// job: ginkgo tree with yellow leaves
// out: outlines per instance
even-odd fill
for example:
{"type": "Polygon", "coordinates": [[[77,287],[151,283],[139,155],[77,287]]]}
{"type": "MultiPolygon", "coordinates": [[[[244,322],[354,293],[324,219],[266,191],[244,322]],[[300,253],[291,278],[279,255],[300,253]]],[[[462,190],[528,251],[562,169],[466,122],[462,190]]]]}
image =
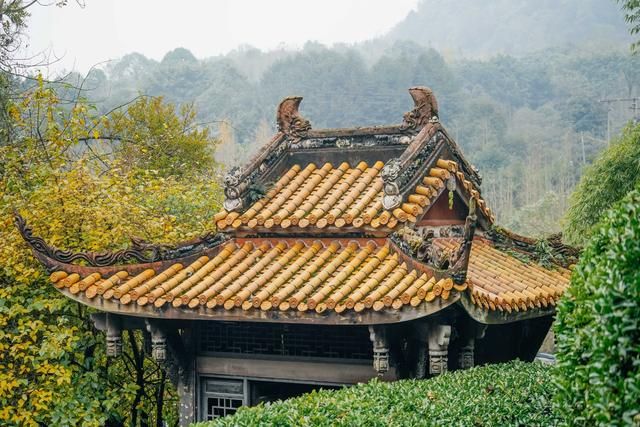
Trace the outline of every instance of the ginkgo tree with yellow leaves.
{"type": "Polygon", "coordinates": [[[149,241],[168,243],[185,240],[213,228],[212,217],[219,208],[222,195],[218,180],[219,171],[213,157],[217,142],[208,129],[199,125],[192,105],[178,109],[158,98],[141,97],[102,116],[78,94],[72,103],[58,99],[54,88],[41,81],[20,100],[8,106],[11,128],[9,139],[0,142],[0,334],[0,425],[157,425],[175,419],[175,394],[160,366],[144,354],[141,338],[134,333],[125,337],[125,357],[112,360],[105,358],[103,336],[93,328],[86,308],[63,297],[47,283],[46,273],[34,259],[13,224],[14,210],[25,217],[36,233],[55,246],[63,249],[99,251],[120,249],[128,245],[133,236],[149,241]]]}

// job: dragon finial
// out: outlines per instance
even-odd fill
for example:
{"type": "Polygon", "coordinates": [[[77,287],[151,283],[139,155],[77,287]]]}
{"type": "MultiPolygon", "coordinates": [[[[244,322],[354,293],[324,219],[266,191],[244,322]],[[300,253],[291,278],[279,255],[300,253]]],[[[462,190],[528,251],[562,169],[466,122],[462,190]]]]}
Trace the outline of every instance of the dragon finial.
{"type": "Polygon", "coordinates": [[[303,98],[299,96],[294,96],[283,99],[279,104],[276,117],[278,130],[290,137],[293,143],[296,143],[305,136],[306,132],[311,129],[311,125],[309,121],[300,115],[298,108],[303,98]]]}
{"type": "Polygon", "coordinates": [[[408,129],[415,129],[420,128],[430,122],[437,122],[439,121],[437,100],[433,92],[430,88],[422,86],[409,88],[409,92],[414,101],[414,109],[404,114],[403,128],[408,129]]]}

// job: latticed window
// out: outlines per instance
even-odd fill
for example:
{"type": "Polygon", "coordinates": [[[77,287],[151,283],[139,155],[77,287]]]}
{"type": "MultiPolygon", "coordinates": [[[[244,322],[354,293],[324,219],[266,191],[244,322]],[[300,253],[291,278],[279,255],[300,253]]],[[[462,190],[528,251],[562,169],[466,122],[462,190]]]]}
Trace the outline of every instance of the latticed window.
{"type": "Polygon", "coordinates": [[[242,380],[238,380],[211,378],[203,379],[202,388],[202,394],[203,420],[210,420],[235,413],[239,407],[245,405],[245,382],[242,380]]]}
{"type": "Polygon", "coordinates": [[[372,347],[367,328],[362,326],[338,326],[273,324],[242,322],[208,322],[201,327],[200,338],[200,351],[204,353],[228,353],[274,355],[279,356],[342,359],[358,359],[363,360],[372,359],[372,347]]]}

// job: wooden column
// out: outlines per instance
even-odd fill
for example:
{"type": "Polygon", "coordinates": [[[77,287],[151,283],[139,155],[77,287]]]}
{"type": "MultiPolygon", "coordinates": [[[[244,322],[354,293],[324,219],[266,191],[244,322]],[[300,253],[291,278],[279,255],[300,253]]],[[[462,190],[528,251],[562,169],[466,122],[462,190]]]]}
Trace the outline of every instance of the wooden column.
{"type": "Polygon", "coordinates": [[[180,426],[189,426],[196,421],[196,413],[197,409],[196,400],[197,396],[196,389],[196,373],[194,343],[192,333],[192,329],[186,329],[181,336],[176,334],[176,338],[180,338],[180,342],[182,346],[182,355],[180,364],[178,370],[179,371],[177,389],[179,396],[179,418],[180,426]]]}
{"type": "Polygon", "coordinates": [[[448,370],[448,349],[451,333],[451,325],[437,324],[434,323],[429,325],[428,341],[429,363],[429,374],[433,376],[441,374],[448,370]]]}
{"type": "Polygon", "coordinates": [[[116,315],[107,312],[106,317],[106,355],[109,357],[119,357],[122,353],[122,328],[120,318],[116,315]]]}
{"type": "Polygon", "coordinates": [[[415,378],[421,379],[426,378],[427,374],[427,368],[426,370],[427,362],[427,353],[426,348],[427,346],[425,341],[421,341],[417,349],[417,360],[415,372],[415,378]]]}
{"type": "Polygon", "coordinates": [[[381,325],[370,325],[369,328],[370,338],[373,345],[373,366],[378,375],[380,376],[387,372],[390,366],[389,357],[389,346],[387,338],[387,332],[385,327],[381,325]]]}
{"type": "Polygon", "coordinates": [[[191,425],[196,420],[195,369],[193,342],[191,335],[191,329],[183,329],[181,333],[175,324],[151,319],[145,319],[146,327],[151,339],[151,356],[162,365],[166,371],[168,377],[176,388],[179,398],[179,425],[186,427],[191,425]]]}
{"type": "Polygon", "coordinates": [[[488,326],[469,321],[466,325],[466,331],[460,333],[462,342],[458,356],[458,367],[461,369],[467,369],[473,367],[475,364],[475,344],[476,340],[482,339],[488,326]]]}

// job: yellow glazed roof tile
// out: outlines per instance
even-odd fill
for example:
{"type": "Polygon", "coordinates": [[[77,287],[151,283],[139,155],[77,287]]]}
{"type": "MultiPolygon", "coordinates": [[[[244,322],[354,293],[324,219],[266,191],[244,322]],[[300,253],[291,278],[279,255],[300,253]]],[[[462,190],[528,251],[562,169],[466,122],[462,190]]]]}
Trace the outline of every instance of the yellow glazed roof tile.
{"type": "Polygon", "coordinates": [[[320,313],[330,309],[339,312],[347,310],[358,312],[369,309],[378,311],[384,308],[400,309],[408,305],[414,307],[434,300],[437,295],[448,299],[448,294],[436,292],[442,281],[437,282],[429,274],[409,268],[400,253],[384,239],[373,240],[363,239],[322,240],[318,239],[239,239],[226,244],[213,257],[202,256],[188,265],[176,263],[157,270],[147,269],[135,275],[120,271],[105,278],[94,272],[82,278],[78,274],[52,273],[51,279],[57,287],[64,288],[90,299],[100,298],[121,304],[153,305],[157,308],[167,307],[216,310],[296,310],[302,312],[310,310],[320,313]]]}
{"type": "MultiPolygon", "coordinates": [[[[76,273],[55,272],[49,277],[56,287],[89,299],[96,298],[124,305],[130,305],[212,310],[314,311],[320,314],[330,309],[338,313],[349,310],[356,312],[401,309],[406,306],[416,307],[438,299],[448,300],[452,293],[468,290],[472,302],[488,310],[521,311],[553,305],[568,286],[570,271],[561,267],[550,270],[532,262],[528,263],[498,249],[488,240],[477,237],[472,244],[466,284],[456,286],[449,277],[437,281],[429,269],[417,270],[414,263],[385,239],[294,239],[260,238],[236,239],[226,244],[211,256],[202,256],[188,264],[174,263],[155,269],[149,268],[132,275],[124,270],[102,277],[98,272],[89,272],[83,277],[76,273]]],[[[436,245],[453,251],[460,244],[459,238],[440,238],[433,241],[436,245]]]]}
{"type": "MultiPolygon", "coordinates": [[[[470,290],[471,298],[474,303],[487,309],[505,311],[521,311],[553,305],[566,289],[569,283],[570,275],[570,270],[558,266],[553,269],[548,269],[533,262],[526,263],[515,257],[496,248],[490,241],[477,237],[473,242],[469,262],[467,281],[470,290]]],[[[453,250],[460,243],[455,239],[437,239],[435,244],[453,250]]]]}
{"type": "Polygon", "coordinates": [[[269,229],[278,228],[287,229],[292,227],[324,229],[328,227],[358,227],[368,226],[372,228],[385,227],[390,230],[405,222],[416,222],[434,200],[445,188],[445,181],[453,176],[457,177],[471,197],[476,198],[481,209],[489,219],[494,217],[480,197],[479,193],[458,169],[455,161],[439,159],[435,165],[399,207],[391,211],[385,210],[382,205],[383,183],[380,173],[384,165],[380,160],[370,165],[362,161],[354,166],[344,162],[336,166],[326,162],[322,167],[310,162],[307,166],[295,165],[285,172],[265,195],[242,213],[222,211],[213,218],[219,230],[237,229],[241,227],[250,229],[261,228],[269,229]]]}

